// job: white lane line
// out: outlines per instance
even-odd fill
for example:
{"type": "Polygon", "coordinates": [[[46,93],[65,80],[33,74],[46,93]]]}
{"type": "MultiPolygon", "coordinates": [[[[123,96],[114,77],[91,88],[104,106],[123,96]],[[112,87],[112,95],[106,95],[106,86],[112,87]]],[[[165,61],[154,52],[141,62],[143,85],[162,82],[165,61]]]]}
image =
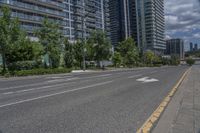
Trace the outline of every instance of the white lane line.
{"type": "MultiPolygon", "coordinates": [[[[36,88],[28,89],[17,91],[10,93],[2,93],[5,95],[15,94],[18,93],[22,93],[30,91],[38,90],[45,89],[49,88],[58,87],[64,86],[70,84],[70,83],[64,83],[62,84],[55,85],[49,86],[45,86],[36,88]]],[[[71,82],[71,85],[73,83],[77,83],[75,82],[71,82]]]]}
{"type": "MultiPolygon", "coordinates": [[[[53,82],[63,82],[62,78],[61,80],[57,79],[54,80],[52,80],[41,83],[28,84],[28,85],[15,86],[6,88],[0,88],[0,90],[9,90],[14,89],[27,87],[31,87],[39,85],[43,85],[53,82]]],[[[73,78],[69,79],[71,82],[71,80],[82,79],[90,79],[94,78],[107,77],[113,75],[111,74],[104,74],[106,75],[101,75],[89,77],[81,78],[73,78]]],[[[65,79],[64,81],[66,81],[65,79]]]]}
{"type": "Polygon", "coordinates": [[[46,82],[51,83],[54,82],[52,83],[56,82],[59,82],[68,81],[80,79],[81,78],[70,78],[66,79],[57,79],[46,81],[46,82]]]}
{"type": "Polygon", "coordinates": [[[0,105],[0,109],[1,108],[5,107],[19,104],[23,103],[37,100],[46,98],[54,96],[63,94],[77,91],[86,89],[99,86],[108,84],[114,82],[112,81],[106,81],[108,82],[104,82],[91,85],[87,86],[74,89],[70,90],[68,90],[56,93],[51,94],[38,97],[24,100],[19,101],[15,102],[2,105],[0,105]]]}
{"type": "Polygon", "coordinates": [[[103,75],[94,76],[83,78],[85,79],[90,78],[88,79],[93,78],[105,77],[112,76],[112,74],[105,74],[103,75]]]}
{"type": "Polygon", "coordinates": [[[135,75],[128,77],[129,79],[136,78],[142,76],[142,74],[137,74],[139,75],[135,75]]]}
{"type": "Polygon", "coordinates": [[[46,79],[60,79],[67,78],[71,78],[73,76],[65,76],[57,77],[59,76],[55,77],[46,77],[46,79]]]}
{"type": "MultiPolygon", "coordinates": [[[[52,81],[53,83],[53,80],[49,80],[51,81],[46,81],[41,83],[37,83],[25,85],[17,86],[5,88],[0,88],[1,91],[4,90],[19,89],[17,88],[31,87],[41,85],[45,85],[51,82],[52,81]]],[[[77,78],[70,78],[72,79],[64,80],[65,81],[69,81],[79,79],[77,78]]],[[[57,80],[57,82],[63,82],[63,80],[57,80]]]]}
{"type": "Polygon", "coordinates": [[[13,92],[5,92],[7,93],[3,93],[3,95],[9,95],[15,93],[13,92]]]}
{"type": "Polygon", "coordinates": [[[60,79],[64,77],[62,77],[46,77],[46,79],[60,79]]]}
{"type": "Polygon", "coordinates": [[[157,71],[154,71],[150,72],[150,74],[153,74],[159,72],[157,71]]]}

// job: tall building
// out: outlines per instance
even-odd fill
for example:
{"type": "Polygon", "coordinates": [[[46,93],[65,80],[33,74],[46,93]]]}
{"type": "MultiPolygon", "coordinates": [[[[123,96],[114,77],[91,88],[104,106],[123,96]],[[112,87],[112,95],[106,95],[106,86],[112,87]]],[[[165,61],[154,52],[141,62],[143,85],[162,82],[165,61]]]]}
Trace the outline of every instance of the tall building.
{"type": "Polygon", "coordinates": [[[166,43],[166,50],[165,54],[170,55],[177,55],[180,59],[184,59],[185,55],[184,50],[184,41],[181,39],[170,39],[172,40],[167,40],[166,43]]]}
{"type": "Polygon", "coordinates": [[[73,10],[74,8],[73,17],[74,21],[73,23],[74,29],[74,33],[75,39],[79,39],[83,37],[86,38],[89,36],[92,31],[97,30],[102,30],[106,32],[110,31],[109,30],[109,21],[108,19],[109,17],[107,5],[108,4],[108,0],[74,0],[72,1],[73,5],[73,10]]]}
{"type": "Polygon", "coordinates": [[[133,37],[137,43],[138,47],[143,51],[147,50],[151,50],[157,52],[164,52],[165,48],[164,34],[165,30],[164,19],[164,0],[110,0],[110,8],[111,34],[111,38],[113,45],[117,45],[118,42],[123,40],[127,38],[128,37],[133,37]]]}
{"type": "Polygon", "coordinates": [[[83,30],[85,36],[88,36],[92,30],[96,30],[97,29],[106,31],[109,24],[109,22],[106,18],[108,17],[107,10],[105,10],[107,5],[107,0],[0,0],[0,6],[6,5],[9,6],[12,11],[12,17],[18,17],[20,21],[21,27],[26,30],[29,34],[31,36],[33,36],[33,31],[41,27],[42,22],[45,17],[48,17],[48,19],[59,24],[61,30],[64,36],[68,37],[71,41],[82,38],[82,32],[83,30]],[[83,23],[83,29],[82,26],[82,16],[84,17],[83,23]],[[83,15],[87,14],[87,16],[83,16],[83,15]]]}
{"type": "Polygon", "coordinates": [[[194,51],[197,51],[198,49],[198,44],[195,44],[194,47],[194,51]]]}
{"type": "Polygon", "coordinates": [[[38,29],[41,25],[41,23],[45,17],[46,17],[50,18],[48,19],[55,22],[59,24],[64,35],[68,35],[67,30],[63,30],[68,27],[67,22],[68,21],[64,21],[64,18],[67,18],[67,15],[68,11],[64,9],[67,7],[67,3],[64,3],[64,1],[56,0],[0,0],[0,6],[5,5],[7,5],[12,11],[12,17],[18,17],[22,26],[20,27],[28,32],[31,37],[32,35],[34,30],[38,29]]]}
{"type": "Polygon", "coordinates": [[[191,53],[194,49],[193,43],[191,41],[190,46],[190,51],[191,53]]]}
{"type": "Polygon", "coordinates": [[[137,0],[136,5],[137,5],[138,27],[139,30],[138,35],[139,41],[138,39],[139,44],[139,48],[145,50],[149,49],[156,52],[164,52],[165,48],[164,33],[165,33],[164,16],[164,0],[137,0]]]}
{"type": "Polygon", "coordinates": [[[123,10],[125,6],[124,7],[124,2],[126,5],[127,1],[125,0],[126,1],[120,0],[109,0],[109,6],[110,22],[110,27],[111,41],[113,46],[115,47],[117,46],[119,42],[123,41],[126,37],[124,36],[126,35],[124,31],[125,27],[125,26],[126,25],[122,24],[125,20],[127,17],[123,16],[125,15],[126,11],[123,10]]]}

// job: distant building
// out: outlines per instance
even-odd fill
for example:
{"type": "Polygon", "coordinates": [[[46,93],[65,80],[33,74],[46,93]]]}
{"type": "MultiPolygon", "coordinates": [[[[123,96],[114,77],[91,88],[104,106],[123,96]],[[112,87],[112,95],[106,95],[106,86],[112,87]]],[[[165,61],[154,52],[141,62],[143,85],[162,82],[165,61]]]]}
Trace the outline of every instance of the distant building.
{"type": "Polygon", "coordinates": [[[181,39],[169,39],[171,40],[167,40],[166,43],[166,50],[165,54],[168,55],[175,55],[179,57],[180,59],[184,59],[184,53],[185,55],[184,50],[184,41],[181,39]]]}
{"type": "Polygon", "coordinates": [[[198,44],[195,44],[194,47],[194,51],[197,51],[198,49],[198,44]]]}
{"type": "Polygon", "coordinates": [[[190,51],[191,53],[194,49],[193,43],[191,41],[190,46],[190,51]]]}

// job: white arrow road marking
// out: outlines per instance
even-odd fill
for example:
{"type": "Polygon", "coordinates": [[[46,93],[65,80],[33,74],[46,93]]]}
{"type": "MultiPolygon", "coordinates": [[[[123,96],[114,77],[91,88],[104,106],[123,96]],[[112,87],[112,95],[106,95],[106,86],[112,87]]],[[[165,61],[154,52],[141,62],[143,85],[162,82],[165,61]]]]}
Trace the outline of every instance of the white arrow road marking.
{"type": "Polygon", "coordinates": [[[146,79],[148,80],[144,81],[144,83],[157,82],[160,80],[154,79],[146,79]]]}
{"type": "Polygon", "coordinates": [[[135,80],[138,81],[142,82],[146,81],[149,77],[145,77],[135,80]]]}
{"type": "Polygon", "coordinates": [[[160,80],[156,79],[147,77],[145,77],[135,80],[137,81],[145,83],[158,82],[160,80]]]}

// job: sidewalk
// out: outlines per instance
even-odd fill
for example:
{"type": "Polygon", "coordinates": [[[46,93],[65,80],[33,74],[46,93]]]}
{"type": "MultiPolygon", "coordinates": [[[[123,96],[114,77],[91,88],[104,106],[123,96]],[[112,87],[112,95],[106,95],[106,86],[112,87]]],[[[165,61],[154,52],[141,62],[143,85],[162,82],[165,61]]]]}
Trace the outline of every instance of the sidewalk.
{"type": "Polygon", "coordinates": [[[188,74],[180,87],[169,104],[165,111],[158,122],[158,123],[152,132],[155,133],[200,133],[200,66],[193,66],[190,73],[188,74]]]}

